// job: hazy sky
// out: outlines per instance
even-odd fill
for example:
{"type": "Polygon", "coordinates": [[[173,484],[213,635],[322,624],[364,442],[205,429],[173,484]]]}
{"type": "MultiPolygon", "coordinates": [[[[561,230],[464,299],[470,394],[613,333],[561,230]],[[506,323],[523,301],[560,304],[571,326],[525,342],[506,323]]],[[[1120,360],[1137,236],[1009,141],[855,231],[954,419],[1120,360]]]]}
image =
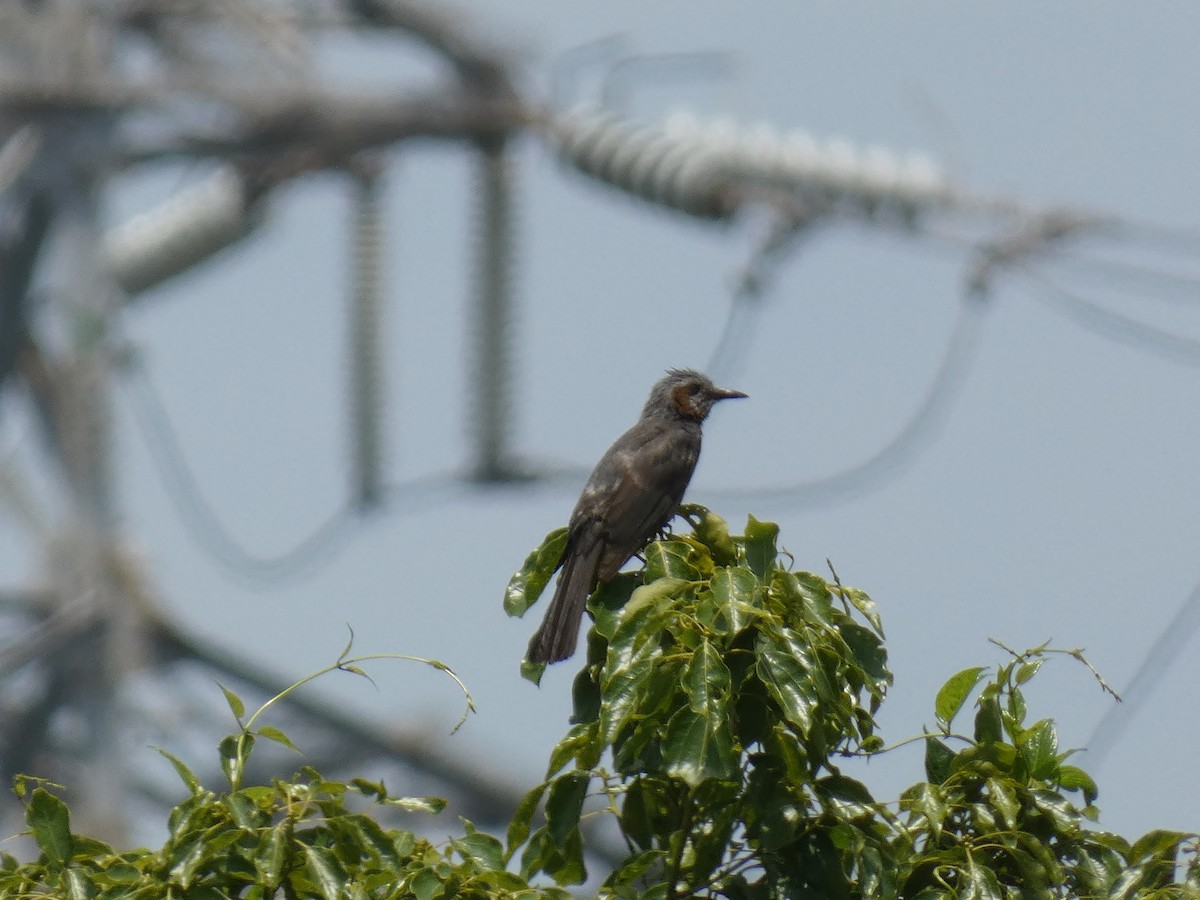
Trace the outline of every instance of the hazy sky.
{"type": "MultiPolygon", "coordinates": [[[[826,558],[881,605],[896,685],[881,714],[885,740],[901,739],[932,723],[933,692],[960,667],[1004,660],[989,636],[1013,646],[1079,647],[1119,691],[1200,578],[1197,363],[1091,333],[1002,273],[944,428],[899,477],[847,500],[815,506],[740,496],[726,489],[796,484],[837,472],[876,453],[918,409],[950,340],[972,256],[963,247],[876,228],[824,228],[782,267],[728,384],[752,399],[715,410],[689,499],[708,503],[739,529],[748,513],[778,522],[797,566],[824,574],[826,558]]],[[[725,51],[736,67],[725,79],[679,70],[632,80],[628,109],[653,122],[685,103],[696,113],[931,154],[967,189],[1186,231],[1196,229],[1200,174],[1198,7],[1177,1],[1144,8],[1115,3],[726,4],[475,4],[479,24],[523,61],[523,86],[543,98],[562,52],[608,34],[627,34],[630,52],[725,51]]],[[[456,668],[474,692],[480,711],[446,745],[532,786],[567,724],[575,662],[553,667],[538,690],[518,677],[518,663],[542,606],[522,621],[506,619],[500,601],[508,576],[549,530],[565,522],[580,484],[466,489],[411,508],[400,498],[307,579],[256,589],[212,563],[183,529],[123,405],[120,486],[125,530],[155,575],[171,612],[188,626],[296,678],[334,660],[350,623],[362,652],[396,651],[436,657],[456,668]]],[[[202,272],[157,291],[128,316],[127,327],[180,433],[197,477],[233,532],[257,553],[272,554],[301,538],[343,500],[346,487],[343,312],[348,212],[343,183],[323,177],[279,193],[261,233],[202,272]]],[[[707,363],[722,329],[732,277],[748,257],[759,222],[712,226],[653,209],[561,168],[544,145],[527,138],[519,148],[515,447],[528,461],[586,467],[635,419],[650,385],[666,367],[707,363]]],[[[388,181],[388,472],[396,483],[468,466],[472,173],[467,154],[438,144],[400,148],[388,181]]],[[[1195,775],[1197,638],[1194,634],[1098,770],[1102,824],[1131,836],[1153,827],[1200,829],[1195,775]]],[[[318,688],[381,721],[447,731],[459,713],[454,687],[433,674],[392,663],[371,669],[382,690],[330,680],[318,688]]],[[[1147,281],[1120,282],[1055,265],[1060,282],[1122,314],[1200,339],[1194,287],[1166,303],[1147,281]]],[[[1082,746],[1111,703],[1083,667],[1062,658],[1032,688],[1031,717],[1055,716],[1064,746],[1082,746]]],[[[883,800],[924,775],[917,745],[872,762],[863,775],[883,800]]],[[[340,62],[345,78],[401,86],[429,67],[382,53],[340,62]]],[[[1143,260],[1196,273],[1200,239],[1143,260]]],[[[1128,243],[1079,244],[1102,252],[1128,243]]]]}

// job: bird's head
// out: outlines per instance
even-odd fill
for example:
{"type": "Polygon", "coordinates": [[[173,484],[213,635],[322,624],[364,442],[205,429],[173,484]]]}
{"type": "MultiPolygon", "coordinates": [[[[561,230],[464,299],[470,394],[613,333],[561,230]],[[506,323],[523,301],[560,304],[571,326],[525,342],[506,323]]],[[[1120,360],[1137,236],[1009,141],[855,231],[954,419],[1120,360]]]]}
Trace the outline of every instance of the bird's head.
{"type": "Polygon", "coordinates": [[[698,371],[687,369],[672,369],[653,387],[643,412],[643,416],[671,415],[702,422],[708,415],[714,403],[720,400],[747,397],[745,393],[716,387],[708,377],[698,371]]]}

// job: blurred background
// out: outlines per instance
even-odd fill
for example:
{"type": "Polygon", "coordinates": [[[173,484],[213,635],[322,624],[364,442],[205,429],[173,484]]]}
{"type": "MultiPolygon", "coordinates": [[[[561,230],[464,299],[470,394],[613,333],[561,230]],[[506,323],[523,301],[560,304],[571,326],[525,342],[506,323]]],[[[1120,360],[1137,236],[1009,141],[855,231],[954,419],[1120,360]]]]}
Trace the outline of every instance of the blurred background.
{"type": "MultiPolygon", "coordinates": [[[[385,779],[395,792],[448,795],[451,809],[421,828],[456,832],[458,814],[500,828],[517,797],[540,780],[550,748],[566,731],[575,661],[550,668],[539,689],[519,679],[518,665],[542,607],[508,620],[500,604],[507,579],[547,532],[565,522],[592,463],[636,417],[650,386],[668,366],[696,366],[752,399],[716,409],[688,499],[709,505],[739,531],[748,514],[778,522],[794,564],[869,591],[881,607],[896,683],[879,721],[889,743],[931,726],[935,690],[959,668],[1007,659],[995,644],[1080,648],[1126,702],[1118,707],[1084,667],[1064,657],[1031,686],[1031,717],[1051,716],[1100,786],[1101,825],[1132,837],[1152,828],[1200,829],[1194,763],[1200,564],[1196,551],[1200,267],[1197,7],[1172,1],[1147,12],[1113,2],[971,7],[939,1],[914,6],[477,3],[456,8],[383,0],[28,1],[0,6],[0,765],[68,784],[76,828],[120,843],[157,842],[183,787],[153,746],[169,749],[218,784],[216,741],[235,727],[214,678],[254,704],[337,658],[353,631],[355,654],[400,653],[441,659],[465,679],[478,709],[455,734],[463,699],[445,675],[411,662],[366,663],[375,684],[338,672],[308,687],[272,718],[307,754],[260,753],[258,778],[310,764],[385,779]]],[[[924,777],[919,743],[853,767],[882,800],[924,777]]],[[[19,805],[5,800],[7,834],[21,830],[19,805]]]]}

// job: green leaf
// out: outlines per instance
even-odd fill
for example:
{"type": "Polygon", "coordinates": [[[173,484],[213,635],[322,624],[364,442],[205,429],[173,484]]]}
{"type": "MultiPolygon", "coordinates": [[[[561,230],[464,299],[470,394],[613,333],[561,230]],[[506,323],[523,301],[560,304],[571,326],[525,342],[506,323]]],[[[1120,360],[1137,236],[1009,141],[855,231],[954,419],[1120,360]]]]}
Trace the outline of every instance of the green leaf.
{"type": "Polygon", "coordinates": [[[203,788],[198,778],[187,765],[182,762],[179,758],[162,748],[157,747],[153,748],[171,763],[179,777],[193,795],[199,794],[203,788]]]}
{"type": "Polygon", "coordinates": [[[709,586],[721,614],[717,622],[718,631],[730,634],[738,634],[755,617],[761,614],[756,604],[756,594],[759,589],[759,582],[753,573],[742,567],[735,568],[718,568],[713,573],[709,586]]]}
{"type": "Polygon", "coordinates": [[[1196,835],[1164,829],[1156,829],[1147,833],[1133,843],[1129,853],[1130,862],[1142,862],[1155,859],[1168,859],[1173,862],[1180,848],[1185,842],[1196,842],[1196,835]]]}
{"type": "Polygon", "coordinates": [[[1018,747],[1027,766],[1031,777],[1040,780],[1049,780],[1056,777],[1059,765],[1057,733],[1053,721],[1049,719],[1043,719],[1024,731],[1018,741],[1018,747]]]}
{"type": "Polygon", "coordinates": [[[519,803],[509,823],[506,836],[507,845],[506,862],[511,858],[516,849],[528,840],[533,818],[548,786],[547,782],[543,783],[525,794],[519,803]]]}
{"type": "Polygon", "coordinates": [[[240,787],[246,759],[251,751],[254,743],[254,733],[245,732],[238,735],[230,735],[224,738],[218,746],[219,755],[222,769],[231,787],[235,790],[240,787]]]}
{"type": "Polygon", "coordinates": [[[798,728],[801,734],[808,735],[812,728],[814,711],[818,703],[818,698],[808,672],[812,667],[806,656],[800,656],[796,647],[790,646],[773,635],[761,634],[756,645],[756,666],[759,677],[771,696],[779,706],[784,718],[798,728]]]}
{"type": "Polygon", "coordinates": [[[562,527],[549,533],[541,545],[529,554],[520,570],[513,575],[506,589],[503,603],[505,611],[509,616],[520,617],[538,600],[560,563],[567,542],[568,528],[562,527]]]}
{"type": "Polygon", "coordinates": [[[482,869],[492,871],[502,871],[504,867],[504,854],[501,842],[491,835],[478,831],[471,822],[463,820],[466,832],[463,837],[451,839],[451,844],[462,857],[473,862],[482,869]]]}
{"type": "Polygon", "coordinates": [[[878,636],[882,638],[884,634],[880,615],[876,604],[866,592],[852,588],[841,587],[841,593],[864,617],[878,636]]]}
{"type": "Polygon", "coordinates": [[[228,705],[236,720],[240,723],[245,711],[244,704],[240,697],[227,688],[222,685],[218,684],[224,695],[228,705]]]}
{"type": "Polygon", "coordinates": [[[303,848],[307,871],[320,890],[321,896],[327,900],[340,900],[347,878],[333,853],[325,848],[306,845],[303,848]]]}
{"type": "Polygon", "coordinates": [[[697,551],[694,545],[682,540],[664,540],[652,542],[645,547],[643,553],[645,560],[645,577],[648,584],[664,578],[673,578],[687,582],[696,581],[702,577],[702,568],[697,559],[697,551]]]}
{"type": "Polygon", "coordinates": [[[601,683],[602,703],[599,719],[599,739],[604,744],[611,744],[625,724],[638,709],[641,699],[648,691],[655,661],[663,655],[659,643],[659,632],[671,614],[670,604],[673,593],[684,583],[674,579],[661,579],[634,592],[609,645],[601,683]]]}
{"type": "Polygon", "coordinates": [[[520,664],[520,675],[523,679],[531,682],[535,685],[540,685],[541,678],[544,674],[546,667],[546,663],[532,663],[527,659],[523,658],[520,664]]]}
{"type": "MultiPolygon", "coordinates": [[[[576,724],[560,742],[552,750],[545,777],[547,781],[560,771],[569,761],[579,756],[594,757],[598,758],[602,749],[596,747],[595,729],[586,724],[576,724]]],[[[579,762],[579,768],[590,768],[594,763],[579,762]]]]}
{"type": "Polygon", "coordinates": [[[1084,796],[1085,805],[1091,806],[1098,797],[1098,790],[1095,782],[1087,772],[1076,766],[1063,764],[1059,767],[1058,778],[1059,786],[1065,790],[1082,791],[1084,796]]]}
{"type": "Polygon", "coordinates": [[[34,838],[50,866],[56,868],[63,866],[72,858],[72,837],[70,831],[69,810],[62,800],[38,786],[32,793],[26,815],[26,822],[34,838]]]}
{"type": "Polygon", "coordinates": [[[731,675],[728,668],[712,643],[706,640],[702,642],[685,669],[684,685],[687,692],[689,705],[694,712],[703,713],[724,702],[730,688],[731,675]]]}
{"type": "Polygon", "coordinates": [[[935,704],[935,716],[944,733],[949,731],[952,722],[979,681],[986,667],[976,666],[961,670],[945,682],[936,695],[935,704]]]}
{"type": "Polygon", "coordinates": [[[584,724],[597,721],[600,715],[602,696],[599,682],[596,679],[596,673],[593,666],[585,666],[576,674],[572,684],[572,713],[570,721],[574,724],[584,724]]]}
{"type": "Polygon", "coordinates": [[[715,564],[719,566],[733,566],[737,560],[737,546],[730,534],[727,522],[722,518],[699,504],[684,504],[678,513],[693,523],[693,537],[707,547],[715,564]]]}
{"type": "Polygon", "coordinates": [[[1015,828],[1020,811],[1020,804],[1017,798],[1013,783],[1008,780],[997,777],[991,777],[986,782],[992,807],[999,813],[1002,820],[1007,828],[1011,829],[1015,828]]]}
{"type": "Polygon", "coordinates": [[[736,772],[738,759],[734,751],[731,729],[723,708],[719,707],[700,714],[693,713],[690,709],[682,709],[671,718],[663,743],[663,758],[668,774],[679,778],[691,787],[695,787],[710,779],[723,780],[732,778],[736,772]]]}
{"type": "Polygon", "coordinates": [[[262,726],[255,731],[256,735],[278,743],[298,753],[301,752],[285,733],[276,727],[270,726],[262,726]]]}
{"type": "Polygon", "coordinates": [[[68,868],[64,874],[66,885],[66,895],[69,900],[90,900],[95,893],[93,884],[87,873],[77,868],[68,868]]]}
{"type": "Polygon", "coordinates": [[[254,866],[260,878],[268,886],[273,888],[279,884],[282,878],[288,852],[293,824],[290,820],[285,820],[266,831],[260,839],[258,850],[253,857],[254,866]]]}
{"type": "Polygon", "coordinates": [[[762,522],[749,515],[743,538],[743,544],[747,566],[756,577],[763,581],[768,580],[769,573],[774,569],[778,553],[776,542],[779,532],[779,527],[776,523],[762,522]]]}
{"type": "Polygon", "coordinates": [[[1020,685],[1026,683],[1037,674],[1044,662],[1044,658],[1039,657],[1024,662],[1018,667],[1015,678],[1016,684],[1020,685]]]}
{"type": "Polygon", "coordinates": [[[251,789],[232,792],[223,798],[224,806],[228,809],[233,822],[240,828],[247,830],[253,830],[263,826],[269,821],[270,817],[260,806],[255,795],[251,789]]]}
{"type": "Polygon", "coordinates": [[[420,812],[432,814],[440,813],[445,807],[447,802],[444,798],[427,796],[423,797],[390,797],[380,801],[384,805],[393,806],[408,812],[420,812]]]}
{"type": "Polygon", "coordinates": [[[931,735],[925,738],[925,769],[928,780],[935,785],[944,783],[949,775],[951,766],[955,758],[955,753],[941,741],[931,735]]]}
{"type": "Polygon", "coordinates": [[[622,833],[644,850],[652,848],[656,834],[655,821],[661,811],[662,785],[646,777],[636,777],[626,789],[621,807],[619,820],[622,833]]]}
{"type": "Polygon", "coordinates": [[[991,869],[978,865],[975,855],[969,855],[967,859],[967,869],[965,883],[961,891],[957,896],[963,900],[1004,900],[1006,894],[991,869]]]}
{"type": "Polygon", "coordinates": [[[975,717],[974,738],[979,743],[999,742],[1003,739],[1003,726],[998,702],[994,694],[989,695],[985,693],[979,700],[979,707],[975,717]]]}
{"type": "Polygon", "coordinates": [[[943,824],[949,812],[949,808],[938,787],[930,784],[919,784],[905,792],[907,797],[911,792],[910,802],[910,808],[924,816],[927,828],[935,841],[939,839],[943,824]]]}
{"type": "Polygon", "coordinates": [[[570,832],[578,828],[583,805],[591,779],[590,773],[581,771],[573,771],[558,777],[551,784],[546,806],[547,827],[551,838],[558,847],[564,847],[570,832]]]}
{"type": "Polygon", "coordinates": [[[185,840],[180,844],[172,849],[170,857],[171,866],[170,871],[171,883],[176,884],[186,890],[191,887],[196,872],[207,857],[208,844],[202,836],[194,836],[185,840]]]}

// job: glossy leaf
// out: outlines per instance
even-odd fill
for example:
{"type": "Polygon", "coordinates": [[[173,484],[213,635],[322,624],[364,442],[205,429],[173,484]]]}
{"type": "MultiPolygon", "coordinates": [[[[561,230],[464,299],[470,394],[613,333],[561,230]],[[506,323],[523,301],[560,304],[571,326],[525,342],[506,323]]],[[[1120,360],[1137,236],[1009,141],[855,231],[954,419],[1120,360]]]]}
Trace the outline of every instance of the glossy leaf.
{"type": "Polygon", "coordinates": [[[557,569],[566,545],[568,530],[563,527],[550,532],[539,546],[528,555],[522,567],[511,578],[505,590],[503,605],[508,616],[521,616],[538,600],[557,569]]]}
{"type": "Polygon", "coordinates": [[[741,631],[751,621],[760,614],[755,603],[756,592],[759,588],[759,582],[753,573],[744,568],[719,568],[714,571],[709,585],[720,612],[719,629],[722,633],[735,634],[741,631]]]}
{"type": "Polygon", "coordinates": [[[939,690],[935,699],[935,717],[944,731],[948,731],[951,723],[958,713],[983,675],[986,667],[974,666],[960,671],[947,680],[939,690]]]}
{"type": "Polygon", "coordinates": [[[718,650],[708,641],[704,641],[693,655],[685,671],[684,686],[687,692],[689,705],[693,712],[700,714],[710,711],[722,704],[730,688],[730,671],[721,658],[718,650]]]}
{"type": "Polygon", "coordinates": [[[770,694],[778,704],[785,719],[797,727],[802,734],[807,734],[812,730],[814,709],[817,704],[817,696],[805,665],[806,660],[797,657],[793,650],[776,637],[763,634],[760,638],[756,650],[757,669],[760,677],[770,694]]]}
{"type": "Polygon", "coordinates": [[[1021,808],[1013,784],[1005,779],[994,777],[988,779],[986,783],[991,804],[1000,815],[1005,827],[1011,829],[1016,827],[1021,808]]]}
{"type": "Polygon", "coordinates": [[[684,708],[674,715],[668,725],[663,745],[663,757],[667,773],[680,779],[690,786],[695,787],[710,779],[728,779],[733,777],[737,763],[729,724],[721,709],[710,710],[703,714],[697,714],[684,708]]]}
{"type": "MultiPolygon", "coordinates": [[[[666,578],[678,579],[685,582],[695,581],[702,576],[702,562],[694,545],[683,540],[664,540],[651,542],[644,550],[646,579],[650,583],[666,578]]],[[[711,559],[708,565],[711,572],[711,559]]]]}
{"type": "Polygon", "coordinates": [[[347,878],[332,852],[322,847],[303,846],[306,869],[318,888],[321,896],[327,900],[340,900],[347,878]]]}
{"type": "Polygon", "coordinates": [[[495,871],[504,869],[505,861],[502,844],[495,837],[477,830],[471,822],[464,821],[466,835],[452,840],[452,846],[464,859],[472,862],[482,869],[495,871]]]}
{"type": "Polygon", "coordinates": [[[1059,762],[1057,753],[1058,749],[1057,732],[1053,722],[1047,719],[1043,719],[1023,732],[1019,740],[1019,748],[1028,768],[1030,776],[1036,779],[1045,780],[1054,778],[1057,774],[1059,762]]]}

